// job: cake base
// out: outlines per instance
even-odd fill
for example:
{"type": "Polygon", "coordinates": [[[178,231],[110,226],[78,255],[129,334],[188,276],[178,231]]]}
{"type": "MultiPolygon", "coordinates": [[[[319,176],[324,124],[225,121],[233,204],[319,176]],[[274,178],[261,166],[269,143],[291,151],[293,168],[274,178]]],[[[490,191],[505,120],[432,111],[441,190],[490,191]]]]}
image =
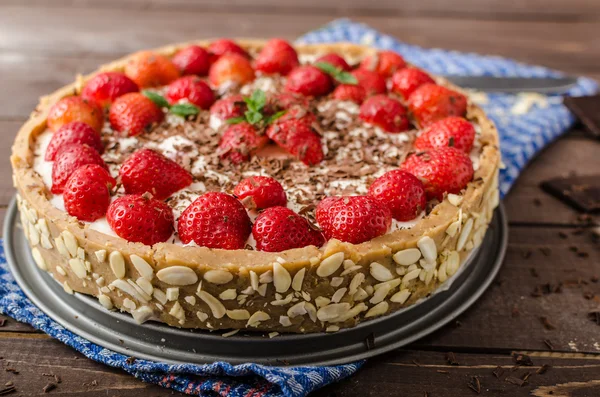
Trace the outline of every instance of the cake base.
{"type": "Polygon", "coordinates": [[[471,255],[456,274],[429,297],[402,310],[334,333],[286,334],[270,338],[264,333],[242,331],[230,337],[222,337],[223,332],[178,329],[152,321],[139,326],[129,314],[104,309],[96,298],[78,293],[70,295],[47,273],[39,269],[32,258],[29,246],[20,226],[16,202],[14,198],[7,211],[4,227],[5,252],[9,267],[17,282],[32,302],[51,318],[72,332],[101,346],[126,355],[142,359],[173,363],[190,363],[201,364],[224,361],[234,364],[251,362],[268,365],[329,365],[346,363],[371,357],[406,345],[433,332],[453,320],[475,302],[489,286],[500,269],[507,246],[508,227],[502,204],[498,207],[482,243],[471,255]]]}

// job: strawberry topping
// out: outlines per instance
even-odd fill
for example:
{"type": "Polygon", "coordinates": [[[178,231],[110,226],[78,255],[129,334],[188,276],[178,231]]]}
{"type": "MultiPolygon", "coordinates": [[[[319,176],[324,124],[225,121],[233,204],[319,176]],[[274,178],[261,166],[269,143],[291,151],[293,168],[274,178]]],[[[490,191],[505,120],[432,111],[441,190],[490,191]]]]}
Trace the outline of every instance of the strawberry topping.
{"type": "Polygon", "coordinates": [[[65,209],[69,214],[78,218],[79,220],[91,222],[105,216],[110,203],[110,191],[116,184],[115,179],[111,177],[107,170],[101,166],[96,164],[88,164],[80,167],[72,173],[64,188],[63,195],[65,209]]]}
{"type": "Polygon", "coordinates": [[[96,75],[87,82],[82,90],[81,97],[89,101],[93,101],[103,107],[108,107],[113,103],[115,99],[127,93],[139,91],[138,85],[123,73],[119,72],[104,72],[96,75]]]}
{"type": "Polygon", "coordinates": [[[418,87],[410,96],[408,100],[408,105],[411,112],[421,128],[425,128],[436,121],[440,120],[449,116],[457,116],[462,117],[465,115],[467,106],[467,98],[463,95],[457,92],[435,84],[427,83],[418,87]]]}
{"type": "Polygon", "coordinates": [[[298,57],[295,50],[287,41],[280,39],[270,39],[265,45],[255,60],[256,69],[266,74],[275,74],[286,75],[293,69],[299,65],[298,57]]]}
{"type": "Polygon", "coordinates": [[[434,83],[434,80],[427,74],[419,69],[410,67],[411,68],[405,68],[398,71],[392,76],[392,86],[391,90],[405,99],[408,99],[411,94],[420,86],[427,83],[434,83]]]}
{"type": "Polygon", "coordinates": [[[57,152],[64,146],[71,144],[84,144],[94,149],[101,154],[103,153],[104,149],[100,135],[95,130],[85,123],[76,121],[65,124],[59,128],[59,130],[53,134],[46,150],[45,157],[45,161],[54,161],[57,152]]]}
{"type": "Polygon", "coordinates": [[[278,145],[307,165],[311,166],[320,163],[324,157],[320,136],[316,133],[308,122],[304,119],[291,118],[287,119],[283,117],[267,128],[267,136],[271,139],[278,145]]]}
{"type": "Polygon", "coordinates": [[[217,87],[226,84],[243,85],[255,79],[255,73],[250,62],[246,57],[235,53],[230,53],[220,56],[219,59],[213,63],[209,71],[209,79],[212,86],[217,87]]]}
{"type": "Polygon", "coordinates": [[[177,79],[180,75],[179,71],[175,65],[165,56],[149,51],[141,51],[136,54],[127,61],[124,70],[125,74],[141,88],[151,87],[155,87],[168,84],[177,79]]]}
{"type": "Polygon", "coordinates": [[[273,178],[264,176],[253,176],[243,180],[235,187],[234,192],[237,198],[241,200],[249,209],[256,209],[261,210],[269,207],[280,206],[285,206],[287,201],[286,194],[281,184],[273,178]]]}
{"type": "Polygon", "coordinates": [[[209,45],[207,49],[211,56],[211,63],[215,62],[218,58],[225,54],[237,54],[247,58],[248,56],[247,52],[243,49],[237,44],[231,40],[227,39],[220,39],[213,42],[209,45]]]}
{"type": "Polygon", "coordinates": [[[405,131],[409,128],[409,123],[406,110],[400,102],[385,95],[377,95],[369,98],[360,106],[360,118],[366,122],[377,126],[388,132],[393,133],[405,131]]]}
{"type": "Polygon", "coordinates": [[[415,140],[414,147],[419,150],[424,150],[439,147],[452,146],[466,153],[470,153],[475,137],[475,129],[472,124],[462,117],[451,116],[440,120],[432,124],[423,131],[419,137],[415,140]]]}
{"type": "Polygon", "coordinates": [[[52,193],[57,194],[62,193],[65,185],[72,174],[80,167],[87,164],[97,164],[103,168],[107,169],[106,165],[101,157],[96,150],[86,145],[78,144],[70,144],[61,147],[55,156],[55,160],[52,165],[52,185],[51,189],[52,193]]]}
{"type": "Polygon", "coordinates": [[[242,95],[233,95],[218,100],[211,106],[210,111],[211,115],[213,115],[222,120],[227,120],[231,118],[242,117],[247,108],[247,106],[243,99],[242,95]]]}
{"type": "Polygon", "coordinates": [[[359,85],[364,88],[366,93],[367,97],[374,95],[380,94],[384,94],[387,90],[385,78],[383,76],[376,72],[364,69],[357,69],[352,72],[352,74],[357,80],[359,85]]]}
{"type": "Polygon", "coordinates": [[[330,76],[318,68],[310,65],[306,65],[297,67],[289,73],[285,87],[285,90],[293,93],[297,93],[306,96],[311,96],[316,97],[328,94],[333,88],[332,82],[330,76]]]}
{"type": "Polygon", "coordinates": [[[168,86],[167,90],[166,97],[170,104],[176,104],[183,100],[195,105],[202,109],[209,109],[215,101],[215,97],[213,92],[209,86],[197,76],[186,76],[176,80],[168,86]]]}
{"type": "Polygon", "coordinates": [[[323,62],[328,63],[332,65],[341,70],[349,72],[351,68],[342,56],[334,53],[329,53],[318,58],[315,63],[323,62]]]}
{"type": "Polygon", "coordinates": [[[236,164],[249,160],[251,156],[259,149],[263,147],[268,143],[269,139],[266,135],[259,135],[257,128],[246,122],[243,122],[227,127],[222,136],[218,148],[221,158],[227,159],[236,164]]]}
{"type": "Polygon", "coordinates": [[[109,120],[112,127],[117,131],[125,134],[128,136],[135,136],[150,130],[155,124],[161,122],[164,117],[163,111],[150,99],[140,93],[130,93],[117,98],[110,108],[109,113],[109,120]]]}
{"type": "Polygon", "coordinates": [[[102,109],[94,102],[83,98],[79,96],[72,96],[63,98],[53,105],[48,112],[47,121],[48,128],[53,131],[56,131],[65,124],[76,121],[86,123],[96,131],[100,132],[104,123],[104,119],[102,109]]]}
{"type": "Polygon", "coordinates": [[[369,195],[378,199],[390,209],[393,218],[399,221],[410,221],[419,215],[426,208],[426,198],[425,189],[422,182],[415,176],[403,170],[392,170],[377,178],[369,188],[369,195]]]}
{"type": "Polygon", "coordinates": [[[201,76],[207,76],[210,65],[210,53],[205,49],[196,45],[191,45],[179,51],[173,56],[172,61],[183,75],[189,75],[191,74],[201,76]]]}
{"type": "Polygon", "coordinates": [[[332,95],[334,99],[345,101],[351,101],[355,103],[360,104],[365,100],[366,96],[365,90],[362,86],[358,85],[341,84],[335,88],[332,95]]]}
{"type": "Polygon", "coordinates": [[[380,51],[376,56],[368,56],[364,58],[360,65],[360,68],[367,70],[376,72],[385,77],[389,77],[396,71],[405,67],[406,63],[400,55],[392,51],[380,51]]]}

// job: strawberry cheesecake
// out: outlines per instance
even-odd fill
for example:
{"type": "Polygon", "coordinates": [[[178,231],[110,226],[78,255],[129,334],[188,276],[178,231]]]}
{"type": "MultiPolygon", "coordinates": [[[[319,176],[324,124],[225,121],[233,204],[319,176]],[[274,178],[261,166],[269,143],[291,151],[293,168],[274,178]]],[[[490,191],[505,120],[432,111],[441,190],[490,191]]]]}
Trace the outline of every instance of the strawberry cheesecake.
{"type": "Polygon", "coordinates": [[[498,202],[499,139],[493,125],[463,91],[410,64],[396,53],[350,44],[294,45],[279,39],[264,41],[222,39],[182,44],[136,53],[107,65],[44,98],[15,138],[11,160],[21,222],[35,262],[67,291],[94,295],[106,309],[129,312],[137,322],[158,321],[175,327],[290,332],[331,332],[391,313],[425,298],[453,276],[482,241],[498,202]]]}

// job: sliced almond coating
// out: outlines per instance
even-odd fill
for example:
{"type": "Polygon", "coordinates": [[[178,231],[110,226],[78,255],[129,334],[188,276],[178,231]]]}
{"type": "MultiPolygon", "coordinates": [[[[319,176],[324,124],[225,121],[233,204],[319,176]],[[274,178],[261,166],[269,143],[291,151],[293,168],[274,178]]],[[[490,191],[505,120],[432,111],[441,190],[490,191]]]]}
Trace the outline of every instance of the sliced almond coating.
{"type": "Polygon", "coordinates": [[[208,319],[208,314],[205,313],[201,311],[198,311],[196,314],[200,321],[204,322],[205,321],[208,319]]]}
{"type": "Polygon", "coordinates": [[[295,291],[299,291],[301,290],[306,271],[306,268],[302,268],[295,274],[291,285],[293,290],[295,291]]]}
{"type": "Polygon", "coordinates": [[[190,296],[186,296],[184,299],[188,304],[192,305],[192,306],[196,304],[196,297],[191,295],[190,296]]]}
{"type": "Polygon", "coordinates": [[[437,258],[437,248],[435,242],[430,236],[425,236],[418,240],[417,245],[421,251],[422,254],[426,262],[431,263],[435,263],[437,258]]]}
{"type": "Polygon", "coordinates": [[[266,292],[268,287],[268,284],[261,284],[258,289],[257,291],[259,295],[264,296],[262,297],[266,296],[266,292]]]}
{"type": "Polygon", "coordinates": [[[121,279],[125,277],[126,272],[124,259],[122,254],[118,251],[112,251],[109,256],[109,261],[110,267],[113,273],[117,278],[121,279]]]}
{"type": "Polygon", "coordinates": [[[459,219],[449,225],[445,232],[448,236],[453,237],[455,236],[459,229],[461,224],[459,219]]]}
{"type": "Polygon", "coordinates": [[[438,279],[440,282],[444,282],[447,280],[448,276],[446,271],[447,267],[447,259],[440,264],[437,274],[438,279]]]}
{"type": "Polygon", "coordinates": [[[147,303],[148,301],[145,296],[139,293],[137,289],[127,282],[121,279],[116,279],[108,286],[116,288],[142,302],[147,303]]]}
{"type": "Polygon", "coordinates": [[[333,277],[331,280],[330,285],[333,287],[338,287],[343,283],[344,279],[343,277],[333,277]]]}
{"type": "Polygon", "coordinates": [[[374,306],[370,309],[367,312],[364,317],[367,318],[378,316],[385,314],[388,310],[389,306],[388,302],[384,301],[383,301],[374,306]]]}
{"type": "Polygon", "coordinates": [[[250,318],[250,314],[248,310],[242,309],[238,309],[234,310],[227,310],[226,314],[230,319],[235,320],[247,320],[250,318]]]}
{"type": "Polygon", "coordinates": [[[39,232],[33,223],[27,223],[28,227],[28,231],[29,235],[30,243],[33,246],[38,245],[40,242],[40,234],[39,232]]]}
{"type": "Polygon", "coordinates": [[[378,281],[388,281],[394,278],[394,277],[391,271],[386,267],[376,262],[372,262],[370,266],[370,274],[378,281]]]}
{"type": "Polygon", "coordinates": [[[331,302],[335,303],[339,303],[346,293],[347,292],[347,288],[344,287],[337,290],[333,295],[331,299],[331,302]]]}
{"type": "Polygon", "coordinates": [[[85,260],[85,251],[82,247],[78,247],[77,250],[77,257],[83,261],[85,260]]]}
{"type": "Polygon", "coordinates": [[[75,257],[77,254],[78,243],[75,237],[70,231],[66,230],[64,230],[61,234],[62,237],[64,241],[64,243],[71,257],[75,257]]]}
{"type": "Polygon", "coordinates": [[[130,260],[140,275],[144,278],[148,280],[152,280],[154,274],[154,270],[150,264],[146,260],[141,257],[137,255],[130,255],[130,260]]]}
{"type": "Polygon", "coordinates": [[[222,300],[231,300],[236,299],[237,295],[237,293],[235,289],[228,289],[220,293],[219,298],[222,300]]]}
{"type": "Polygon", "coordinates": [[[103,250],[98,250],[94,252],[95,255],[98,261],[98,262],[102,263],[106,260],[107,252],[106,250],[102,249],[103,250]]]}
{"type": "Polygon", "coordinates": [[[129,298],[125,298],[123,301],[123,307],[130,310],[131,311],[135,310],[137,307],[136,303],[130,299],[129,298]]]}
{"type": "Polygon", "coordinates": [[[322,260],[318,267],[316,272],[318,276],[323,277],[327,277],[331,275],[337,271],[341,266],[344,260],[344,252],[338,252],[322,260]]]}
{"type": "Polygon", "coordinates": [[[141,324],[151,319],[154,315],[153,311],[150,307],[146,306],[142,306],[137,309],[131,312],[132,316],[137,323],[141,324]]]}
{"type": "Polygon", "coordinates": [[[206,291],[198,291],[197,294],[209,307],[214,317],[218,319],[222,318],[226,314],[226,309],[224,305],[217,299],[206,291]]]}
{"type": "Polygon", "coordinates": [[[471,218],[466,221],[466,222],[458,238],[456,250],[460,251],[464,248],[473,226],[473,219],[471,218]]]}
{"type": "Polygon", "coordinates": [[[354,266],[353,266],[346,269],[339,275],[342,277],[362,269],[362,267],[358,265],[354,266]]]}
{"type": "Polygon", "coordinates": [[[67,281],[64,281],[63,284],[63,288],[65,292],[72,295],[74,293],[73,289],[72,289],[67,281]]]}
{"type": "Polygon", "coordinates": [[[59,252],[63,257],[68,258],[70,257],[69,251],[67,249],[63,239],[62,236],[58,236],[58,237],[54,239],[56,247],[59,252]]]}
{"type": "Polygon", "coordinates": [[[365,279],[365,275],[362,273],[357,273],[352,279],[350,282],[348,290],[349,295],[354,295],[358,290],[358,289],[362,283],[365,279]]]}
{"type": "Polygon", "coordinates": [[[325,332],[331,333],[332,332],[336,332],[340,330],[340,327],[336,325],[329,325],[328,327],[327,325],[325,332]]]}
{"type": "Polygon", "coordinates": [[[409,266],[417,262],[421,257],[421,251],[417,248],[409,248],[396,252],[393,256],[393,260],[399,265],[405,266],[409,266]]]}
{"type": "Polygon", "coordinates": [[[391,290],[391,286],[388,284],[386,284],[376,290],[373,295],[369,301],[369,302],[373,304],[377,304],[383,301],[387,296],[391,290]]]}
{"type": "Polygon", "coordinates": [[[292,323],[289,318],[288,316],[280,316],[279,321],[280,324],[284,327],[288,327],[292,325],[292,323]]]}
{"type": "Polygon", "coordinates": [[[402,289],[402,290],[394,294],[390,299],[391,302],[402,304],[405,303],[410,296],[411,295],[411,291],[407,289],[402,289]]]}
{"type": "Polygon", "coordinates": [[[246,325],[248,327],[254,327],[259,326],[260,322],[267,321],[271,318],[270,315],[262,311],[255,311],[250,317],[246,325]]]}
{"type": "Polygon", "coordinates": [[[448,254],[447,261],[446,259],[447,263],[446,271],[449,276],[451,276],[455,274],[458,269],[460,265],[460,257],[457,251],[452,251],[448,254]]]}
{"type": "Polygon", "coordinates": [[[174,303],[169,312],[170,315],[181,321],[179,322],[185,321],[185,312],[183,308],[178,301],[174,303]]]}
{"type": "Polygon", "coordinates": [[[356,264],[355,262],[350,259],[345,259],[343,262],[343,266],[344,270],[346,270],[355,266],[356,264]]]}
{"type": "Polygon", "coordinates": [[[109,296],[102,294],[101,293],[98,297],[99,301],[104,308],[108,310],[110,310],[113,308],[113,304],[111,299],[109,296]]]}
{"type": "Polygon", "coordinates": [[[259,282],[262,284],[267,284],[273,282],[273,272],[272,270],[268,270],[260,275],[259,278],[259,282]]]}
{"type": "Polygon", "coordinates": [[[319,308],[323,307],[329,304],[331,300],[329,298],[321,296],[320,296],[315,299],[315,303],[318,309],[319,308]]]}
{"type": "Polygon", "coordinates": [[[309,302],[305,302],[304,308],[308,314],[311,321],[316,322],[317,320],[317,310],[315,306],[311,303],[309,302]]]}
{"type": "Polygon", "coordinates": [[[213,284],[220,285],[225,284],[229,282],[233,279],[233,275],[229,271],[225,270],[217,270],[213,269],[206,272],[203,276],[204,280],[205,280],[213,284]]]}
{"type": "Polygon", "coordinates": [[[49,269],[48,268],[46,263],[38,248],[32,248],[32,255],[35,262],[39,268],[45,271],[49,269]]]}
{"type": "Polygon", "coordinates": [[[259,278],[256,272],[252,271],[249,272],[250,276],[250,280],[251,286],[254,291],[257,291],[259,287],[259,278]]]}
{"type": "Polygon", "coordinates": [[[398,278],[385,282],[379,283],[374,285],[374,289],[376,292],[379,288],[383,287],[388,286],[392,289],[393,289],[400,285],[402,280],[402,278],[398,278]]]}
{"type": "Polygon", "coordinates": [[[84,263],[78,258],[73,258],[68,261],[70,267],[77,277],[81,279],[85,278],[85,277],[87,273],[84,263]]]}
{"type": "Polygon", "coordinates": [[[349,303],[344,302],[344,303],[331,304],[320,308],[317,312],[317,318],[321,321],[325,322],[334,320],[341,316],[349,310],[350,310],[351,306],[349,303]]]}
{"type": "Polygon", "coordinates": [[[153,294],[153,290],[154,290],[153,286],[149,280],[145,278],[141,277],[136,280],[136,283],[146,294],[151,295],[153,294]]]}
{"type": "Polygon", "coordinates": [[[406,285],[411,281],[419,277],[419,275],[421,271],[421,269],[416,269],[414,270],[409,272],[403,277],[402,282],[403,285],[406,285]]]}
{"type": "Polygon", "coordinates": [[[171,287],[166,289],[166,297],[168,301],[176,301],[179,297],[179,288],[177,287],[171,287]]]}
{"type": "Polygon", "coordinates": [[[161,290],[156,288],[156,289],[153,290],[153,297],[163,305],[165,305],[167,302],[168,301],[165,293],[161,290]]]}
{"type": "Polygon", "coordinates": [[[54,248],[53,247],[49,237],[43,234],[41,236],[40,242],[43,248],[50,249],[54,248]]]}
{"type": "Polygon", "coordinates": [[[157,278],[164,283],[176,286],[183,286],[195,284],[198,280],[198,276],[191,268],[183,266],[172,266],[159,270],[156,274],[157,278]]]}
{"type": "Polygon", "coordinates": [[[273,265],[273,280],[275,288],[277,292],[282,293],[287,292],[291,285],[292,279],[290,273],[283,267],[281,263],[275,262],[273,265]]]}
{"type": "Polygon", "coordinates": [[[306,306],[306,302],[302,301],[294,305],[288,309],[287,314],[289,318],[294,318],[298,316],[302,316],[306,314],[307,314],[306,306]]]}
{"type": "Polygon", "coordinates": [[[368,306],[365,304],[361,302],[356,305],[349,310],[341,316],[332,322],[344,322],[354,317],[367,310],[368,310],[368,306]]]}
{"type": "Polygon", "coordinates": [[[447,196],[448,201],[453,205],[457,207],[462,203],[463,199],[463,197],[462,196],[450,193],[447,196]]]}

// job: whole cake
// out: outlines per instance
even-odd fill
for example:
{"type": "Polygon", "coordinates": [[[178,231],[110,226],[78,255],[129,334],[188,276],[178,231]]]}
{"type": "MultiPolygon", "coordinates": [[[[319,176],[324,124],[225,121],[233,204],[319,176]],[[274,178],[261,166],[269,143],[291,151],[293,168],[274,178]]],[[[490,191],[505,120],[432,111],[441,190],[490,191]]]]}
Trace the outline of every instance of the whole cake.
{"type": "Polygon", "coordinates": [[[67,293],[79,292],[96,296],[105,309],[127,311],[140,323],[153,319],[176,327],[290,332],[331,332],[391,313],[429,295],[454,274],[483,239],[499,200],[497,183],[500,161],[497,132],[485,115],[460,89],[407,63],[399,54],[351,44],[293,45],[279,38],[266,41],[220,39],[181,44],[133,54],[107,65],[44,98],[15,138],[11,160],[22,225],[37,265],[56,279],[67,293]]]}

